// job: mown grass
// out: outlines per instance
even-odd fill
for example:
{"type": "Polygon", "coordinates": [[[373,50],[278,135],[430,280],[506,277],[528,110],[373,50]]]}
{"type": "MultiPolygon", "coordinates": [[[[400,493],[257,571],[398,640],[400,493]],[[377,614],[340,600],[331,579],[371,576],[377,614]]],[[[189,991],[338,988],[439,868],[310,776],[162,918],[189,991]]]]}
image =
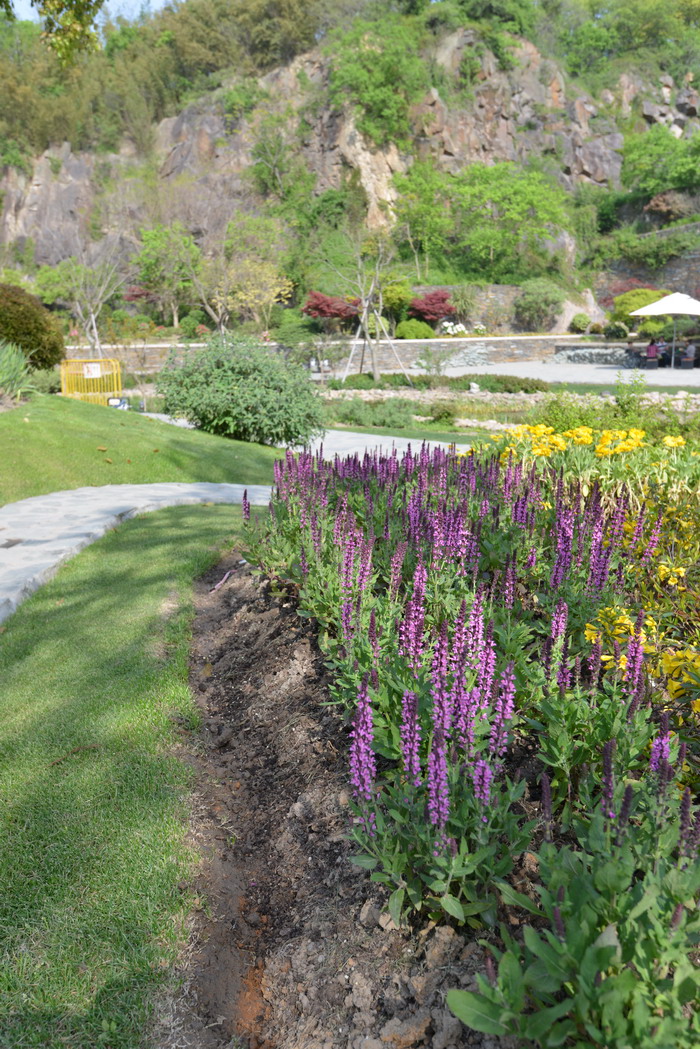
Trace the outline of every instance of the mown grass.
{"type": "Polygon", "coordinates": [[[272,463],[281,453],[275,449],[216,437],[202,432],[182,429],[130,412],[124,412],[54,396],[40,396],[0,415],[0,504],[54,491],[85,486],[128,483],[183,482],[268,483],[272,478],[272,463]]]}
{"type": "Polygon", "coordinates": [[[192,579],[217,560],[223,542],[232,543],[242,522],[239,507],[179,507],[129,521],[80,554],[6,622],[0,641],[0,1008],[0,1045],[14,1049],[49,1047],[132,1049],[141,1044],[151,996],[178,949],[188,899],[179,887],[192,862],[184,842],[190,774],[172,752],[177,739],[198,717],[186,680],[192,579]]]}

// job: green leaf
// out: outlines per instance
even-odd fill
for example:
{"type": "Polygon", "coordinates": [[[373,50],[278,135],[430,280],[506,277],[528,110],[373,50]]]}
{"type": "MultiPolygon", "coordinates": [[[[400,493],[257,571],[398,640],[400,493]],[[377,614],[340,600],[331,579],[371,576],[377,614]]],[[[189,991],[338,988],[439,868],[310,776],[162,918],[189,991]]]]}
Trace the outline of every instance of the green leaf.
{"type": "Polygon", "coordinates": [[[555,1005],[541,1010],[529,1017],[526,1023],[524,1033],[527,1038],[535,1042],[544,1041],[553,1023],[570,1012],[574,1004],[571,999],[567,999],[555,1005]]]}
{"type": "Polygon", "coordinates": [[[502,1020],[503,1009],[495,1002],[490,1001],[483,996],[471,992],[456,990],[450,990],[447,995],[447,1004],[453,1014],[467,1026],[482,1033],[502,1036],[508,1033],[508,1029],[502,1020]]]}
{"type": "Polygon", "coordinates": [[[391,895],[388,902],[388,907],[390,915],[396,925],[401,926],[402,909],[405,896],[405,891],[402,887],[394,891],[391,895]]]}
{"type": "Polygon", "coordinates": [[[506,999],[509,1003],[511,1009],[516,1013],[520,1013],[523,1009],[525,1002],[525,989],[523,973],[520,963],[513,952],[507,951],[501,956],[498,971],[499,984],[502,988],[506,999]]]}
{"type": "Polygon", "coordinates": [[[535,915],[540,915],[541,913],[538,907],[527,896],[514,890],[508,882],[502,881],[493,882],[498,889],[502,900],[506,905],[515,906],[519,907],[535,915]]]}
{"type": "Polygon", "coordinates": [[[367,855],[359,854],[350,857],[350,862],[359,867],[366,870],[373,870],[377,865],[377,859],[367,855]]]}
{"type": "MultiPolygon", "coordinates": [[[[446,893],[438,901],[446,913],[457,919],[459,922],[463,922],[465,917],[465,911],[460,901],[453,895],[446,893]]],[[[475,913],[473,910],[469,913],[475,913]]]]}

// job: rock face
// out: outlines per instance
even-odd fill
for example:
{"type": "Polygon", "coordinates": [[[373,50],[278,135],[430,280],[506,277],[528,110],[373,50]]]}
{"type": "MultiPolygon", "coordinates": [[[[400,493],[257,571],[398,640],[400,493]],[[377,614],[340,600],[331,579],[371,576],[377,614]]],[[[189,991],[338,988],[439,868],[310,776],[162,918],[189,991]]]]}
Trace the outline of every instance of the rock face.
{"type": "MultiPolygon", "coordinates": [[[[548,157],[567,189],[583,181],[603,186],[619,184],[623,139],[614,121],[617,115],[629,116],[635,106],[647,124],[663,123],[679,138],[699,126],[700,96],[688,78],[679,90],[669,76],[652,86],[623,73],[615,89],[602,92],[597,104],[586,95],[569,96],[561,70],[529,41],[522,41],[514,53],[514,68],[503,72],[472,30],[462,29],[436,42],[433,59],[455,81],[466,58],[477,71],[463,102],[448,104],[434,87],[411,113],[416,142],[412,154],[400,154],[395,145],[376,150],[359,131],[352,113],[335,111],[327,104],[304,109],[312,89],[323,99],[328,73],[327,60],[314,51],[267,75],[260,82],[267,95],[265,105],[245,119],[232,120],[214,96],[162,121],[152,134],[159,182],[150,202],[134,168],[143,161],[127,141],[118,155],[74,154],[67,143],[37,158],[31,178],[8,169],[0,180],[0,245],[34,240],[37,262],[50,264],[76,252],[91,227],[111,228],[94,210],[106,169],[117,184],[123,172],[130,189],[128,216],[143,222],[180,220],[200,237],[218,228],[235,208],[250,202],[252,190],[248,172],[265,113],[280,116],[281,136],[316,177],[317,192],[337,187],[352,173],[366,192],[371,226],[388,223],[395,195],[391,176],[408,170],[415,157],[432,157],[442,169],[456,173],[472,162],[525,161],[531,156],[548,157]]],[[[572,251],[572,245],[558,245],[556,250],[572,251]]]]}

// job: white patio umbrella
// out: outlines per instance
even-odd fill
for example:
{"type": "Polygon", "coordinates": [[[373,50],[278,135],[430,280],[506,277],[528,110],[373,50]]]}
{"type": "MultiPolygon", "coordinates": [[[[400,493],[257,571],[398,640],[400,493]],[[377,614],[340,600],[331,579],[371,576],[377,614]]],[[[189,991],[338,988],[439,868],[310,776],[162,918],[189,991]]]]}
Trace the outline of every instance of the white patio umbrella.
{"type": "Polygon", "coordinates": [[[683,293],[674,292],[646,306],[631,312],[630,316],[674,316],[674,327],[672,349],[672,368],[674,367],[675,361],[676,331],[676,316],[683,315],[700,316],[700,302],[690,296],[683,293]]]}

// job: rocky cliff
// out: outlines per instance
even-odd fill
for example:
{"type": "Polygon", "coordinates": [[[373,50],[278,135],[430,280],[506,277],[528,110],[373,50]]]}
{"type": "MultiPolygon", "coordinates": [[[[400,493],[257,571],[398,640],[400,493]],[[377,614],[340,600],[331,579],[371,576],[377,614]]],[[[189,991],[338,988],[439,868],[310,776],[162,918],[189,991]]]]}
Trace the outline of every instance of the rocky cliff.
{"type": "MultiPolygon", "coordinates": [[[[376,150],[359,132],[351,114],[338,112],[323,102],[328,59],[313,51],[259,81],[266,94],[265,111],[289,112],[287,132],[294,147],[316,179],[317,191],[340,186],[344,176],[354,171],[368,198],[370,224],[386,223],[394,195],[392,175],[407,170],[415,157],[431,157],[444,169],[455,173],[471,162],[523,161],[532,156],[546,157],[568,189],[583,181],[603,186],[618,185],[623,141],[618,120],[636,115],[640,126],[663,122],[678,136],[699,123],[700,100],[691,83],[676,86],[668,76],[651,85],[626,74],[597,100],[569,92],[563,72],[526,40],[516,48],[513,69],[501,70],[493,54],[482,49],[474,32],[462,29],[436,43],[433,59],[448,83],[456,77],[466,55],[477,58],[469,99],[449,103],[434,87],[412,111],[413,153],[401,155],[395,146],[376,150]]],[[[128,142],[114,155],[74,154],[68,143],[50,150],[35,161],[31,176],[7,170],[0,181],[0,244],[34,242],[38,263],[53,263],[74,253],[92,228],[118,228],[126,213],[138,223],[154,216],[165,221],[178,217],[196,233],[205,233],[252,193],[247,176],[260,110],[236,122],[226,115],[219,96],[213,95],[160,123],[153,131],[153,156],[156,184],[148,190],[139,173],[145,162],[128,142]],[[118,200],[122,209],[108,206],[118,200]],[[103,204],[96,216],[97,199],[103,204]]]]}

